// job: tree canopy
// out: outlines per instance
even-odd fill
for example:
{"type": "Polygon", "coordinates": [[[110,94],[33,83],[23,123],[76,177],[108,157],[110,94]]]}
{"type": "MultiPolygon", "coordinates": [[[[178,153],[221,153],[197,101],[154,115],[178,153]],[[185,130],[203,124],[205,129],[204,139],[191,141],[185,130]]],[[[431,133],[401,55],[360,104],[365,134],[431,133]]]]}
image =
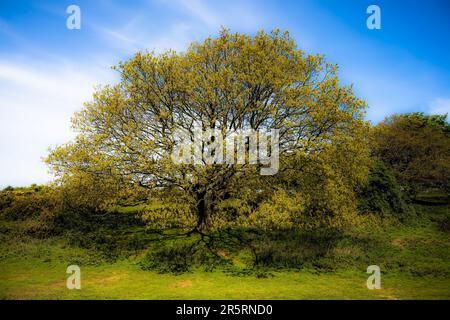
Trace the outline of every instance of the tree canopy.
{"type": "MultiPolygon", "coordinates": [[[[130,189],[146,188],[153,199],[158,199],[148,212],[147,221],[198,232],[234,223],[254,225],[263,223],[274,226],[289,227],[306,223],[304,217],[314,217],[327,221],[350,220],[355,210],[354,192],[367,179],[368,163],[368,125],[363,119],[366,103],[354,95],[352,87],[339,84],[337,66],[326,62],[323,56],[306,54],[298,48],[288,33],[275,30],[269,33],[261,31],[253,36],[230,32],[224,28],[216,38],[209,37],[200,43],[192,43],[184,53],[169,51],[164,53],[138,52],[129,60],[115,67],[121,78],[119,84],[100,86],[95,92],[92,100],[73,118],[73,124],[78,133],[76,140],[52,150],[47,161],[64,182],[82,174],[93,176],[106,183],[130,189]],[[212,129],[226,138],[247,129],[264,132],[276,129],[279,133],[279,169],[276,175],[259,175],[261,163],[249,164],[249,139],[245,143],[247,155],[245,163],[175,163],[171,157],[177,142],[176,131],[182,129],[193,142],[195,123],[203,130],[212,129]]],[[[217,138],[213,133],[201,147],[201,155],[215,151],[212,146],[217,138]]]]}

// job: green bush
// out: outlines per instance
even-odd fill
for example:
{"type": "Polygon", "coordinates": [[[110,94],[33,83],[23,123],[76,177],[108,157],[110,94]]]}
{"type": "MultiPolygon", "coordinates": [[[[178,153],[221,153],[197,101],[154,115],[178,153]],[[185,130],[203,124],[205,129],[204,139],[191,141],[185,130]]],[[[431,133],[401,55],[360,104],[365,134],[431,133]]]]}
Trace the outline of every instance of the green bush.
{"type": "Polygon", "coordinates": [[[40,216],[43,211],[49,210],[53,210],[54,205],[51,199],[47,195],[35,193],[25,193],[27,194],[9,195],[3,195],[2,198],[7,198],[3,200],[5,206],[2,210],[2,215],[5,219],[14,221],[21,220],[25,220],[31,218],[36,218],[40,216]]]}
{"type": "Polygon", "coordinates": [[[142,269],[147,270],[155,270],[161,273],[169,273],[180,274],[189,271],[192,264],[192,249],[191,245],[183,244],[167,246],[153,252],[148,253],[145,258],[141,263],[142,269]]]}
{"type": "Polygon", "coordinates": [[[0,212],[9,207],[10,207],[14,200],[14,197],[12,193],[8,191],[3,191],[1,192],[0,193],[0,212]]]}
{"type": "Polygon", "coordinates": [[[195,267],[202,267],[206,271],[213,271],[217,266],[227,264],[227,261],[215,253],[202,242],[194,242],[184,240],[183,242],[166,244],[153,251],[149,251],[140,263],[142,270],[153,270],[162,273],[182,274],[189,271],[195,267]]]}
{"type": "Polygon", "coordinates": [[[361,213],[373,213],[383,217],[390,215],[396,216],[398,218],[402,221],[413,215],[414,210],[408,202],[406,197],[397,183],[393,174],[380,160],[375,160],[370,171],[368,184],[359,192],[358,199],[358,208],[361,213]]]}

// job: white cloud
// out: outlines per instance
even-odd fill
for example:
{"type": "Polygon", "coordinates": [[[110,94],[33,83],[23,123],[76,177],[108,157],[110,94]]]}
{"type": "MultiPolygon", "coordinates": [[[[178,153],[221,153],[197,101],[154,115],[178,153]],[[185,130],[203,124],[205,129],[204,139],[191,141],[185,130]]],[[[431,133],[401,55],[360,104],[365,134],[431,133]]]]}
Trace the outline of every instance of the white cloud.
{"type": "Polygon", "coordinates": [[[204,2],[199,0],[180,0],[179,3],[186,9],[191,13],[191,15],[198,19],[209,27],[215,28],[219,27],[223,20],[221,20],[220,16],[216,14],[216,12],[212,10],[207,6],[206,6],[204,2]]]}
{"type": "MultiPolygon", "coordinates": [[[[75,111],[81,109],[83,102],[90,100],[94,84],[103,83],[108,79],[109,75],[92,67],[88,68],[64,64],[50,67],[22,64],[9,60],[0,60],[0,124],[0,188],[9,185],[27,185],[33,183],[45,183],[51,179],[46,166],[42,161],[42,157],[46,156],[48,147],[59,145],[73,138],[74,134],[70,129],[70,119],[75,111]]],[[[54,65],[57,61],[53,61],[47,65],[54,65]]]]}
{"type": "Polygon", "coordinates": [[[245,1],[239,1],[231,3],[228,1],[215,1],[193,0],[180,0],[174,3],[175,6],[186,14],[187,13],[190,18],[198,24],[202,24],[210,31],[217,32],[222,25],[232,28],[242,28],[255,30],[261,28],[263,25],[263,21],[267,22],[267,18],[262,9],[261,11],[261,2],[245,1]]]}
{"type": "Polygon", "coordinates": [[[107,26],[91,22],[83,22],[90,28],[96,31],[101,39],[113,48],[118,49],[130,55],[140,50],[152,50],[158,53],[171,49],[178,51],[184,51],[191,42],[218,32],[221,25],[232,28],[241,28],[255,30],[261,27],[264,16],[260,10],[249,2],[242,2],[231,5],[224,1],[208,2],[200,0],[184,0],[170,1],[160,0],[166,9],[181,16],[175,20],[170,20],[157,22],[157,18],[153,20],[140,12],[133,13],[132,18],[128,19],[126,23],[107,26]]]}
{"type": "Polygon", "coordinates": [[[438,98],[436,98],[429,103],[429,107],[428,112],[431,114],[439,114],[443,115],[444,114],[449,114],[450,116],[450,99],[438,98]]]}
{"type": "Polygon", "coordinates": [[[169,49],[175,50],[179,52],[184,51],[192,40],[193,34],[191,26],[189,24],[180,22],[181,23],[175,23],[166,28],[166,31],[160,33],[156,36],[141,32],[142,27],[139,27],[127,29],[118,29],[118,30],[103,28],[98,28],[103,38],[110,42],[111,44],[124,50],[129,54],[133,54],[139,51],[149,50],[158,53],[164,52],[169,49]]]}
{"type": "Polygon", "coordinates": [[[130,52],[134,52],[138,51],[141,45],[138,40],[133,37],[131,33],[126,33],[122,31],[111,29],[104,27],[98,27],[97,29],[103,36],[105,38],[113,43],[113,44],[118,45],[123,48],[130,52]]]}

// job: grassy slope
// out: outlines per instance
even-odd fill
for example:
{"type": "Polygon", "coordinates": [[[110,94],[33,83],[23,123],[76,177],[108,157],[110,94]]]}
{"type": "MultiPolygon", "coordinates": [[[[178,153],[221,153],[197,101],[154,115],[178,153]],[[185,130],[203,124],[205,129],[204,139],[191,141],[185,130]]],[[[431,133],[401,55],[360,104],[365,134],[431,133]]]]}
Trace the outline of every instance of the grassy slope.
{"type": "Polygon", "coordinates": [[[346,255],[364,255],[366,260],[356,267],[339,268],[334,272],[320,272],[310,269],[303,269],[299,271],[273,271],[273,277],[259,278],[252,276],[231,276],[219,270],[213,272],[195,271],[177,276],[141,270],[137,263],[139,256],[125,259],[109,264],[98,258],[94,252],[65,245],[63,239],[31,240],[16,242],[3,241],[0,245],[0,298],[9,299],[450,299],[450,238],[448,234],[438,231],[434,219],[448,212],[448,207],[425,207],[420,209],[423,217],[414,224],[377,232],[369,235],[384,244],[380,247],[375,247],[372,252],[363,252],[352,243],[338,249],[343,260],[347,259],[346,255]],[[363,267],[368,259],[382,267],[382,290],[367,290],[366,285],[367,276],[363,267]],[[67,275],[65,271],[67,266],[73,262],[81,266],[82,290],[68,290],[65,286],[67,275]]]}

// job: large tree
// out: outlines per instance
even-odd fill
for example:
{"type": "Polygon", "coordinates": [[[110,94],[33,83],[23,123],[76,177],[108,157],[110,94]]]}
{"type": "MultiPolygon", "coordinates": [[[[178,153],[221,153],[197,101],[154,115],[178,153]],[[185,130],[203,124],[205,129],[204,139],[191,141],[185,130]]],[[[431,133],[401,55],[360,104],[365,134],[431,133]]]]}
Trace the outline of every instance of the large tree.
{"type": "MultiPolygon", "coordinates": [[[[276,30],[268,34],[261,31],[252,36],[222,30],[217,38],[208,38],[201,43],[192,43],[184,53],[169,51],[163,54],[139,53],[116,67],[121,77],[120,83],[98,88],[91,101],[74,118],[74,126],[78,133],[77,140],[53,150],[48,159],[56,173],[65,178],[81,173],[102,176],[115,176],[120,182],[153,190],[156,197],[163,197],[164,210],[156,210],[150,220],[164,217],[168,220],[177,221],[178,225],[199,232],[222,220],[218,206],[222,200],[251,198],[256,202],[269,199],[282,188],[290,192],[307,183],[313,197],[320,193],[327,195],[315,202],[316,206],[330,198],[327,192],[339,185],[345,185],[349,191],[365,179],[367,159],[367,125],[363,118],[365,103],[354,95],[351,87],[339,85],[336,66],[326,62],[322,55],[306,55],[298,48],[287,32],[281,33],[276,30]],[[275,129],[279,130],[279,172],[274,176],[260,176],[259,165],[243,164],[216,163],[211,164],[175,163],[171,157],[177,142],[177,133],[181,129],[187,133],[188,139],[194,140],[194,123],[205,129],[214,129],[225,137],[247,129],[266,132],[275,129]]],[[[208,152],[216,137],[212,136],[202,147],[202,152],[208,152]]],[[[346,195],[335,192],[335,202],[346,195]]]]}

